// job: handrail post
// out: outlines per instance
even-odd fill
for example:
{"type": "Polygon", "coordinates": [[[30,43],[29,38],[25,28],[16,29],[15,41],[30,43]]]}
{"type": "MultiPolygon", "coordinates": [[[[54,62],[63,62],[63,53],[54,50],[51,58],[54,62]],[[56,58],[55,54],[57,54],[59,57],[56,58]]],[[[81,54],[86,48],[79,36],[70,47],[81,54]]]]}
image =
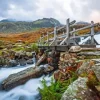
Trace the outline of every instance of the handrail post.
{"type": "MultiPolygon", "coordinates": [[[[95,44],[94,39],[94,32],[95,34],[94,30],[94,26],[92,27],[91,28],[91,44],[95,44]]],[[[94,23],[95,22],[91,21],[91,25],[94,25],[94,23]]]]}
{"type": "Polygon", "coordinates": [[[68,38],[69,36],[69,32],[70,22],[69,24],[70,19],[68,18],[66,21],[66,34],[68,38]]]}
{"type": "Polygon", "coordinates": [[[40,46],[42,46],[42,36],[40,36],[40,46]]]}
{"type": "Polygon", "coordinates": [[[40,46],[39,41],[40,43],[40,38],[37,42],[38,48],[40,46]]]}
{"type": "Polygon", "coordinates": [[[44,45],[44,33],[42,39],[43,47],[44,45]]]}
{"type": "MultiPolygon", "coordinates": [[[[75,42],[75,33],[73,33],[74,40],[75,42]]],[[[75,28],[73,28],[73,31],[75,31],[75,28]]]]}
{"type": "Polygon", "coordinates": [[[54,43],[55,47],[57,44],[57,40],[56,42],[57,36],[56,31],[57,33],[56,28],[55,26],[54,28],[54,43]]]}
{"type": "Polygon", "coordinates": [[[65,41],[67,46],[69,44],[68,41],[70,37],[70,32],[69,27],[70,29],[70,22],[69,24],[70,20],[68,18],[66,21],[66,38],[59,44],[62,45],[63,45],[65,41]]]}
{"type": "Polygon", "coordinates": [[[47,31],[47,46],[49,46],[49,33],[47,31]]]}

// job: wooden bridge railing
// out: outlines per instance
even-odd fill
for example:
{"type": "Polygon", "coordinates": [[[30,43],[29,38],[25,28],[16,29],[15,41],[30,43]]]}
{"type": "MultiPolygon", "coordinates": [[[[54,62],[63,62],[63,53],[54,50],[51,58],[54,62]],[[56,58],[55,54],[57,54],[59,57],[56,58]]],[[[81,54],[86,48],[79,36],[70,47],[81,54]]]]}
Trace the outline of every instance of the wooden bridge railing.
{"type": "MultiPolygon", "coordinates": [[[[39,42],[38,40],[38,45],[41,46],[55,46],[60,45],[58,46],[65,45],[63,44],[69,45],[71,39],[75,40],[73,39],[85,36],[91,36],[91,44],[95,44],[94,38],[95,32],[94,31],[94,27],[99,26],[100,24],[99,23],[95,23],[92,21],[91,20],[91,24],[82,28],[76,29],[74,28],[71,32],[70,30],[70,26],[71,28],[76,21],[75,20],[71,22],[70,23],[70,19],[67,19],[66,24],[65,26],[59,28],[55,27],[54,26],[54,31],[50,33],[47,32],[47,35],[40,37],[39,42]],[[76,32],[83,30],[85,30],[86,29],[91,29],[91,34],[84,35],[78,36],[75,35],[76,32]],[[63,30],[61,29],[66,29],[66,32],[59,35],[59,34],[56,33],[60,30],[63,30]],[[49,35],[53,35],[53,38],[49,38],[49,35]]],[[[75,44],[75,41],[74,42],[75,44]]]]}

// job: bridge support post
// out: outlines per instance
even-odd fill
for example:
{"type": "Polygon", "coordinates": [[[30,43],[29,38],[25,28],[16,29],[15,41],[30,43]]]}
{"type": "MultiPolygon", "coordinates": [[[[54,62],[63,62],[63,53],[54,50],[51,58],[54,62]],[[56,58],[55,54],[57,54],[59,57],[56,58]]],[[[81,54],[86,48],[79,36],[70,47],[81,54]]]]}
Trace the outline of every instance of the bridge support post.
{"type": "MultiPolygon", "coordinates": [[[[94,39],[94,35],[95,31],[94,33],[94,27],[91,27],[91,44],[95,44],[94,39]]],[[[91,25],[94,25],[94,23],[95,22],[91,21],[91,25]]]]}

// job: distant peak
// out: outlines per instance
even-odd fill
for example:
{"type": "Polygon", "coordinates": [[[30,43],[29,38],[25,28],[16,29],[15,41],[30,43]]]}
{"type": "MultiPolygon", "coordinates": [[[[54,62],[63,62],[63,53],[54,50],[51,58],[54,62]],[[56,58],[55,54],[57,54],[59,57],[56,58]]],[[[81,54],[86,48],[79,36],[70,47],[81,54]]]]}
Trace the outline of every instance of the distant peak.
{"type": "Polygon", "coordinates": [[[17,20],[13,19],[5,19],[1,20],[1,22],[15,22],[17,20]]]}

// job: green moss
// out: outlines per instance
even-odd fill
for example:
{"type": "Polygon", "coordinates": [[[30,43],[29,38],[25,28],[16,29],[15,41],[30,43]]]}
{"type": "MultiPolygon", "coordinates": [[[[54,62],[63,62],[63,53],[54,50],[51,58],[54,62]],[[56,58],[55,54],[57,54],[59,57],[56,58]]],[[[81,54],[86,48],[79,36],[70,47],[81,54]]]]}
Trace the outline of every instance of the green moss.
{"type": "Polygon", "coordinates": [[[31,48],[32,50],[37,52],[38,51],[38,47],[36,43],[32,43],[34,44],[31,44],[31,48]]]}
{"type": "Polygon", "coordinates": [[[86,56],[85,59],[96,59],[100,58],[100,56],[86,56]]]}
{"type": "Polygon", "coordinates": [[[26,50],[22,47],[15,47],[17,48],[13,48],[12,50],[17,51],[22,51],[26,50]]]}
{"type": "Polygon", "coordinates": [[[0,54],[1,56],[2,52],[0,49],[0,54]]]}

